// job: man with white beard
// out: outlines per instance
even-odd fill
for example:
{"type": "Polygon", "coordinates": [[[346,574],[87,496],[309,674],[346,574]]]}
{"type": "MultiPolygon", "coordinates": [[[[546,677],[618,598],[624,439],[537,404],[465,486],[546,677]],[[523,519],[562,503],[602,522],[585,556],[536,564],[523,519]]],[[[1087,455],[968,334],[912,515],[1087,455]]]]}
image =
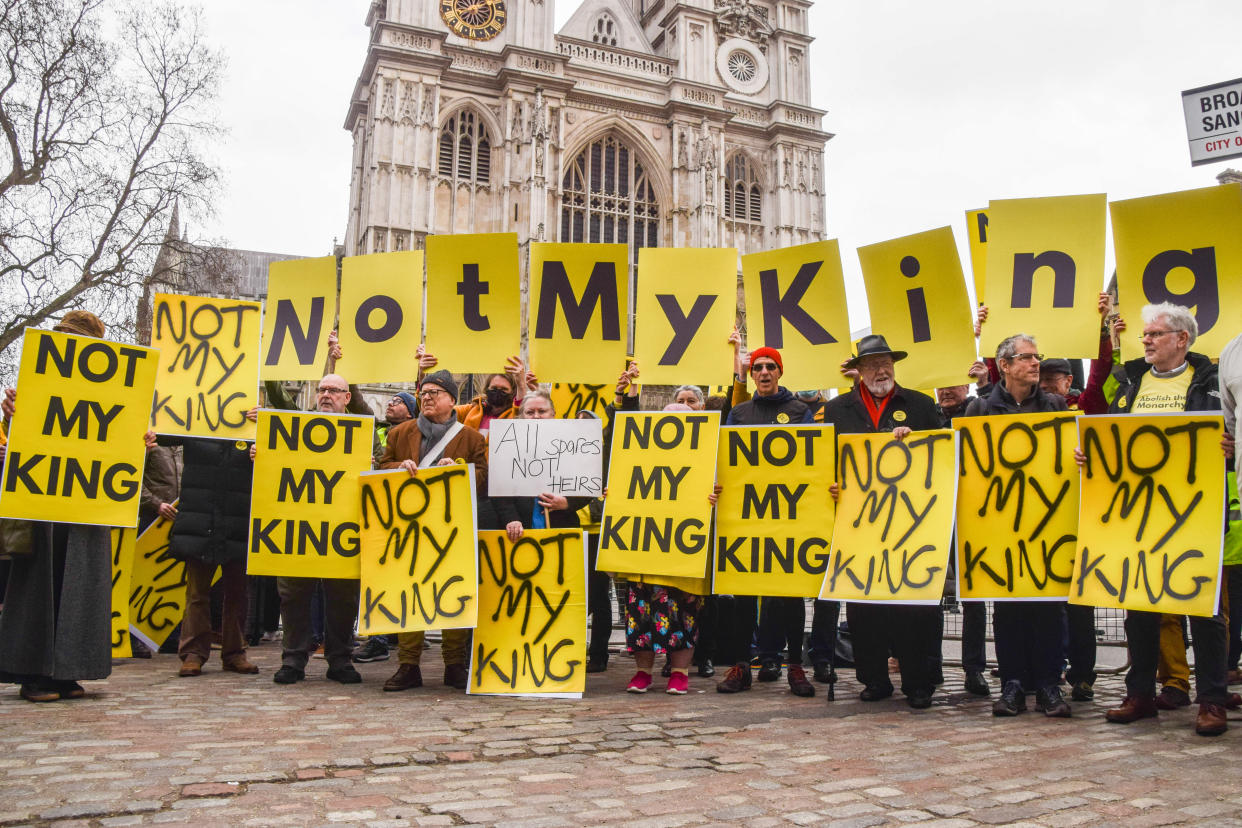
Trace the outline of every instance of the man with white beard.
{"type": "MultiPolygon", "coordinates": [[[[898,658],[901,672],[901,689],[912,709],[929,708],[936,682],[932,672],[933,656],[941,648],[939,606],[848,602],[846,608],[848,624],[852,636],[857,679],[865,687],[859,697],[864,701],[875,701],[892,696],[893,686],[888,674],[888,655],[898,658]]],[[[895,382],[895,362],[905,358],[907,353],[891,350],[883,336],[872,334],[859,340],[857,355],[844,363],[846,372],[857,371],[859,380],[852,391],[829,401],[824,409],[824,422],[833,424],[837,434],[892,432],[895,439],[903,439],[913,431],[941,429],[941,419],[933,398],[900,386],[895,382]]]]}

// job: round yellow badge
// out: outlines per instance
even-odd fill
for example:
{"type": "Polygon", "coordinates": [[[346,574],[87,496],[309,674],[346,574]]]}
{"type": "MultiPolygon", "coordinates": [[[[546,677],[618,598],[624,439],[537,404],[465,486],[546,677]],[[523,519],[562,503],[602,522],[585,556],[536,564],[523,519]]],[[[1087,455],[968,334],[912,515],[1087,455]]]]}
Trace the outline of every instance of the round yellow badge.
{"type": "Polygon", "coordinates": [[[776,418],[777,423],[782,424],[787,424],[790,420],[789,415],[784,412],[779,412],[776,418]]]}
{"type": "Polygon", "coordinates": [[[248,443],[243,440],[237,440],[235,443],[235,448],[238,450],[248,450],[248,443]]]}
{"type": "Polygon", "coordinates": [[[893,420],[900,423],[905,421],[907,417],[906,413],[902,410],[898,410],[893,412],[893,420]]]}
{"type": "Polygon", "coordinates": [[[1123,409],[1126,407],[1127,399],[1124,395],[1118,399],[1117,404],[1118,408],[1123,409]]]}

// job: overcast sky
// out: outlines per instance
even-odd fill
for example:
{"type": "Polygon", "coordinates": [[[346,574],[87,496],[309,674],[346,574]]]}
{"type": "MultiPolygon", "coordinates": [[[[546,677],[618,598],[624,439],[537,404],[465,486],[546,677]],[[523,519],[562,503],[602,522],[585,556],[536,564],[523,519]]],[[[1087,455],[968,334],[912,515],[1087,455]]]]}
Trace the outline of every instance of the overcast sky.
{"type": "MultiPolygon", "coordinates": [[[[823,127],[834,134],[826,153],[828,235],[840,240],[854,328],[866,324],[866,307],[854,248],[948,224],[957,232],[964,268],[969,269],[963,212],[994,199],[1104,192],[1113,200],[1211,185],[1227,163],[1190,168],[1180,91],[1242,76],[1242,2],[1227,0],[1079,0],[1068,2],[921,0],[820,0],[811,9],[813,104],[827,111],[823,127]]],[[[211,39],[225,51],[230,65],[221,98],[221,116],[231,135],[217,155],[227,179],[215,218],[191,217],[191,236],[222,236],[232,247],[323,256],[345,232],[351,142],[342,125],[369,38],[363,22],[369,0],[210,0],[205,4],[211,39]]],[[[558,26],[579,6],[578,0],[555,0],[558,26]]]]}

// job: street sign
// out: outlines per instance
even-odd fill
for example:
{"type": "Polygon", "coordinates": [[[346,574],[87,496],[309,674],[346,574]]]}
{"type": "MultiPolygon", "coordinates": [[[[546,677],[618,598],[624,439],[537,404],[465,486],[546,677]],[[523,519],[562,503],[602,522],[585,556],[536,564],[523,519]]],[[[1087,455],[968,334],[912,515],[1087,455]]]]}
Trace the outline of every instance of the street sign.
{"type": "Polygon", "coordinates": [[[1242,78],[1182,92],[1182,99],[1188,135],[1192,167],[1205,164],[1242,157],[1242,78]]]}

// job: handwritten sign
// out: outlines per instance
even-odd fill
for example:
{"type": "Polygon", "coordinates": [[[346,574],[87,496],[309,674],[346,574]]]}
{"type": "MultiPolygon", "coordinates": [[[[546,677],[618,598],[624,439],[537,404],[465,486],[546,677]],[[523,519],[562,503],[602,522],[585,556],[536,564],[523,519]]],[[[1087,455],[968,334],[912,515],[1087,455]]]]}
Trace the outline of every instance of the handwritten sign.
{"type": "Polygon", "coordinates": [[[111,591],[111,652],[113,658],[130,658],[133,654],[129,630],[128,600],[130,593],[131,578],[137,535],[136,530],[128,528],[113,528],[110,533],[112,570],[111,591]]]}
{"type": "Polygon", "coordinates": [[[22,397],[12,421],[0,499],[0,517],[134,527],[137,523],[145,449],[143,444],[158,355],[151,349],[69,334],[27,328],[18,377],[22,397]]]}
{"type": "Polygon", "coordinates": [[[723,594],[806,597],[816,596],[827,569],[835,506],[828,491],[836,468],[832,426],[759,426],[721,428],[717,480],[722,489],[716,507],[716,549],[713,591],[723,594]]]}
{"type": "Polygon", "coordinates": [[[261,305],[256,302],[157,293],[154,298],[152,346],[160,350],[159,365],[151,414],[151,428],[158,433],[236,439],[253,439],[255,425],[246,419],[245,413],[257,405],[258,395],[261,305]]]}
{"type": "Polygon", "coordinates": [[[154,522],[137,538],[133,552],[128,604],[129,630],[154,652],[160,649],[184,616],[187,585],[184,562],[174,559],[169,553],[169,538],[173,522],[161,517],[154,522]]]}
{"type": "Polygon", "coordinates": [[[1218,600],[1223,540],[1225,461],[1219,446],[1224,417],[1211,414],[1179,414],[1175,415],[1130,415],[1081,417],[1079,424],[1079,441],[1084,454],[1077,554],[1069,603],[1095,606],[1203,616],[1213,616],[1218,600]]]}
{"type": "Polygon", "coordinates": [[[545,493],[573,496],[598,497],[602,495],[602,422],[598,420],[558,420],[511,419],[494,421],[490,431],[488,474],[488,496],[535,496],[545,493]]]}
{"type": "MultiPolygon", "coordinates": [[[[579,412],[585,410],[593,412],[602,420],[607,418],[607,406],[611,399],[616,385],[595,385],[568,383],[554,383],[549,391],[558,418],[567,419],[575,419],[579,412]]],[[[620,368],[615,372],[620,375],[620,368]]]]}
{"type": "Polygon", "coordinates": [[[948,560],[954,513],[955,449],[952,430],[915,432],[901,442],[886,434],[842,434],[838,441],[838,479],[840,490],[829,567],[819,598],[824,599],[915,604],[937,604],[941,598],[948,560]]]}
{"type": "Polygon", "coordinates": [[[478,551],[480,576],[478,624],[474,633],[468,694],[533,694],[558,697],[580,697],[585,688],[586,606],[585,536],[579,531],[527,530],[518,541],[510,541],[504,531],[479,532],[478,551]]]}
{"type": "Polygon", "coordinates": [[[371,468],[373,418],[313,412],[266,410],[259,412],[251,503],[251,525],[247,574],[329,578],[359,578],[359,502],[357,496],[357,476],[371,468]]]}
{"type": "Polygon", "coordinates": [[[359,633],[365,635],[474,627],[476,622],[478,583],[476,535],[475,475],[473,465],[458,464],[421,470],[413,477],[403,470],[364,473],[361,477],[361,539],[362,547],[359,633]]]}
{"type": "Polygon", "coordinates": [[[597,570],[632,573],[647,576],[667,575],[699,579],[705,575],[710,542],[711,507],[707,498],[713,490],[720,417],[715,413],[625,413],[617,415],[610,464],[610,492],[605,502],[597,570]]]}
{"type": "Polygon", "coordinates": [[[1063,413],[1046,413],[987,417],[958,417],[954,423],[959,443],[957,510],[957,593],[960,599],[999,600],[1064,599],[1068,593],[1077,543],[1078,505],[1078,470],[1072,455],[1077,443],[1076,415],[1063,413]]]}

